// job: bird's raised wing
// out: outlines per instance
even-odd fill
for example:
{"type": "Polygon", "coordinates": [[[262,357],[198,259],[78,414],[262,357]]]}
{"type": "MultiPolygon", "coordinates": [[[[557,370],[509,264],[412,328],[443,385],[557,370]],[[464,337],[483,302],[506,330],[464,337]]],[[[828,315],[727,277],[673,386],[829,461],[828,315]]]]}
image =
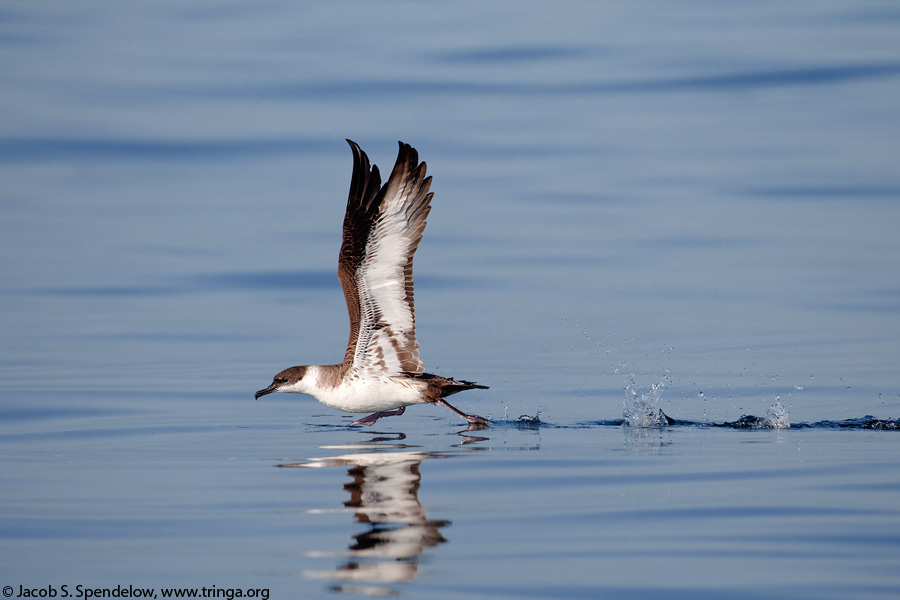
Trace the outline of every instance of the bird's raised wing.
{"type": "Polygon", "coordinates": [[[417,150],[401,142],[395,166],[386,184],[380,188],[380,177],[377,167],[371,166],[367,156],[354,142],[347,140],[353,150],[354,164],[339,260],[338,276],[344,292],[350,319],[350,335],[343,365],[346,369],[390,375],[424,372],[416,341],[413,278],[413,258],[423,233],[433,194],[429,192],[431,177],[426,177],[426,164],[418,162],[417,150]]]}

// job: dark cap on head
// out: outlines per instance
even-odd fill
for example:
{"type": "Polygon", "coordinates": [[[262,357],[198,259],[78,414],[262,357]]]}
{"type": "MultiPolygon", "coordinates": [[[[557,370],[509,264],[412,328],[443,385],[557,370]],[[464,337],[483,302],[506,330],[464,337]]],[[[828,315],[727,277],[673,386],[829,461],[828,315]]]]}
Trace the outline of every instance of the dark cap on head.
{"type": "Polygon", "coordinates": [[[280,387],[293,384],[302,379],[307,369],[307,366],[295,366],[284,370],[274,376],[272,383],[268,387],[258,391],[253,396],[258,400],[262,396],[279,391],[280,387]]]}

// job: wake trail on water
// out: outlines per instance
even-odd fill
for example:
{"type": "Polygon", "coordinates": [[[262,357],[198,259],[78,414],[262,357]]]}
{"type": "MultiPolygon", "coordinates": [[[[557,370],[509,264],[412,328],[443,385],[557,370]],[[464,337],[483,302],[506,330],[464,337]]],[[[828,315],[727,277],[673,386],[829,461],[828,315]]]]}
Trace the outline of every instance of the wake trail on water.
{"type": "Polygon", "coordinates": [[[671,379],[667,374],[644,393],[639,390],[633,374],[628,374],[624,401],[623,418],[580,423],[573,426],[556,425],[542,421],[540,410],[535,416],[523,415],[514,420],[505,419],[493,424],[513,426],[520,429],[530,429],[566,427],[584,428],[589,427],[624,427],[639,428],[690,427],[771,430],[821,429],[900,430],[900,419],[882,419],[869,415],[857,418],[791,423],[788,411],[777,395],[773,404],[767,409],[764,417],[745,414],[733,421],[716,422],[684,420],[671,417],[658,407],[664,391],[671,383],[671,379]]]}

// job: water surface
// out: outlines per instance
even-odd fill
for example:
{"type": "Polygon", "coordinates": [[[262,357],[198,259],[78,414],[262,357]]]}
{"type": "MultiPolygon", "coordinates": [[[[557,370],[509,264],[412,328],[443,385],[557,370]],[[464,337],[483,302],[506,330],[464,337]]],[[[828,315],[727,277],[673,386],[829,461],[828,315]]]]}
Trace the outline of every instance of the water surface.
{"type": "Polygon", "coordinates": [[[1,585],[62,589],[61,585],[268,589],[273,597],[349,594],[444,598],[894,598],[900,590],[900,487],[896,431],[866,427],[900,418],[900,237],[899,11],[879,2],[733,6],[704,3],[456,3],[451,6],[394,2],[312,7],[287,3],[7,3],[0,11],[0,332],[1,585]],[[492,386],[457,397],[459,408],[495,419],[488,430],[468,431],[447,410],[419,406],[367,430],[345,427],[353,419],[300,396],[251,397],[282,367],[340,361],[347,335],[345,309],[334,273],[351,160],[344,138],[356,139],[382,169],[390,169],[399,139],[416,146],[434,178],[433,212],[416,260],[418,335],[427,369],[492,386]]]}

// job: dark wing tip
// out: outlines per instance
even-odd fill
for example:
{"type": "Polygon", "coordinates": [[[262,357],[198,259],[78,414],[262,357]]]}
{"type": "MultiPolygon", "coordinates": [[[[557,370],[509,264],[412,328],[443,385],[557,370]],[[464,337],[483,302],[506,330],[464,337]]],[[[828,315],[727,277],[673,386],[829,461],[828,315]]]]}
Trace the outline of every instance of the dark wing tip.
{"type": "Polygon", "coordinates": [[[345,139],[353,151],[353,168],[348,200],[348,217],[355,207],[363,207],[368,210],[378,192],[381,185],[380,174],[377,167],[371,164],[367,155],[358,144],[349,139],[345,139]]]}
{"type": "Polygon", "coordinates": [[[417,150],[409,144],[402,141],[398,141],[399,150],[398,152],[397,165],[405,163],[411,171],[415,171],[419,165],[418,154],[417,150]]]}

